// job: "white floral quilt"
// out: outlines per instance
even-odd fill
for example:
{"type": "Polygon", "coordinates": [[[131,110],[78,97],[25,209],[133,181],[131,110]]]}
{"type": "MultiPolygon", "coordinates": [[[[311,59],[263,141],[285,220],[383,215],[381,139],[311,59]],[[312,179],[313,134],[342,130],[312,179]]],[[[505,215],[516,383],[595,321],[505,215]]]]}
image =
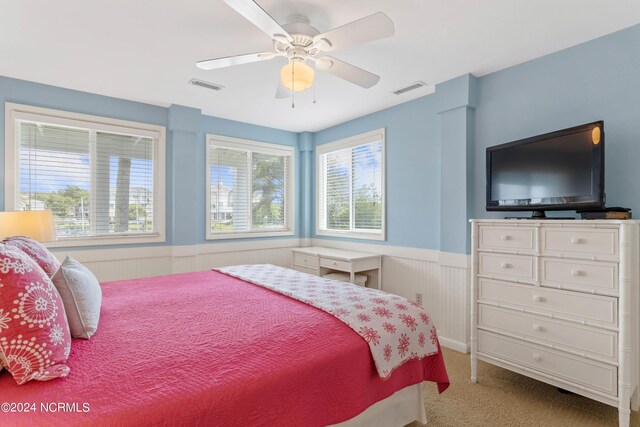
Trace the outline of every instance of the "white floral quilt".
{"type": "Polygon", "coordinates": [[[438,342],[436,329],[426,311],[417,304],[402,297],[377,290],[328,279],[269,264],[242,265],[213,269],[220,272],[266,288],[298,300],[329,313],[347,325],[357,333],[368,343],[378,374],[383,378],[387,378],[394,370],[408,360],[422,358],[438,353],[438,342]]]}

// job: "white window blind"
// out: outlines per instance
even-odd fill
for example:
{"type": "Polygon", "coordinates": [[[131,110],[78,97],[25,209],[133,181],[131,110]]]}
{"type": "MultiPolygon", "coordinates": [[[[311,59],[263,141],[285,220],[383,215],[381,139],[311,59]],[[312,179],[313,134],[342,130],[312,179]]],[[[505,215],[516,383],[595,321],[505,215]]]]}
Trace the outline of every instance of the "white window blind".
{"type": "Polygon", "coordinates": [[[211,146],[211,165],[211,183],[210,187],[211,203],[211,232],[246,231],[249,227],[249,200],[248,196],[249,188],[249,171],[248,166],[249,152],[214,146],[211,146]]]}
{"type": "Polygon", "coordinates": [[[207,238],[218,238],[244,237],[248,235],[288,233],[293,233],[293,148],[270,144],[212,135],[208,135],[208,182],[207,238]]]}
{"type": "Polygon", "coordinates": [[[318,147],[318,234],[335,235],[352,235],[356,237],[374,239],[384,239],[385,200],[384,195],[384,129],[382,129],[318,147]]]}
{"type": "Polygon", "coordinates": [[[159,236],[161,223],[158,218],[158,151],[160,135],[154,131],[127,128],[66,118],[41,116],[34,114],[16,112],[14,116],[15,156],[16,160],[13,183],[14,210],[35,210],[50,209],[53,214],[58,240],[84,240],[109,237],[159,236]]]}

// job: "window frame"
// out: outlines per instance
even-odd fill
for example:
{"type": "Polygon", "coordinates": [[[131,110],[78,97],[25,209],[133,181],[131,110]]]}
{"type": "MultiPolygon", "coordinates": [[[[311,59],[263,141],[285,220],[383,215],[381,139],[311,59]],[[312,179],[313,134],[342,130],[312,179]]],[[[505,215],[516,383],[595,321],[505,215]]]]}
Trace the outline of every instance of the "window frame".
{"type": "MultiPolygon", "coordinates": [[[[205,202],[205,240],[211,240],[270,237],[283,236],[290,236],[295,234],[295,173],[296,151],[295,147],[273,143],[230,137],[207,133],[205,147],[206,151],[205,180],[206,197],[205,202]],[[249,230],[233,232],[219,232],[215,233],[211,231],[211,191],[210,187],[211,173],[211,150],[212,146],[276,155],[289,156],[290,160],[288,172],[285,176],[285,222],[289,225],[284,230],[249,230]]],[[[248,221],[251,227],[253,218],[250,208],[248,221]]],[[[253,184],[250,179],[248,187],[250,190],[253,184]]],[[[248,200],[252,200],[252,190],[248,200]]]]}
{"type": "Polygon", "coordinates": [[[369,240],[386,241],[386,130],[384,127],[317,146],[316,153],[316,235],[320,236],[350,238],[369,240]],[[382,141],[381,164],[381,228],[379,232],[366,231],[362,230],[339,230],[323,229],[321,226],[321,218],[326,217],[326,208],[324,198],[325,176],[324,165],[322,160],[322,156],[328,153],[372,143],[378,141],[382,141]]]}
{"type": "Polygon", "coordinates": [[[154,231],[150,233],[132,234],[94,235],[86,237],[73,237],[46,243],[47,247],[77,247],[122,244],[160,243],[166,241],[165,215],[166,211],[165,198],[166,163],[165,159],[166,143],[166,131],[164,126],[124,120],[67,111],[6,102],[5,107],[5,158],[4,211],[17,210],[20,180],[19,173],[19,144],[16,140],[16,120],[31,120],[61,126],[88,128],[95,132],[121,133],[126,135],[133,132],[137,135],[150,137],[154,139],[153,158],[153,197],[154,231]]]}

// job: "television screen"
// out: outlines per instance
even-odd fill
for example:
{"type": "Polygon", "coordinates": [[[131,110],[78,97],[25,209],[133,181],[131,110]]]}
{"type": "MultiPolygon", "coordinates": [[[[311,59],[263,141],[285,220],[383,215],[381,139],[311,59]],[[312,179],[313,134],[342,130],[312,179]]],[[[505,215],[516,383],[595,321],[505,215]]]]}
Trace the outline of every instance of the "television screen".
{"type": "Polygon", "coordinates": [[[602,122],[597,122],[535,137],[487,148],[487,210],[570,210],[603,207],[604,203],[604,135],[602,122]]]}

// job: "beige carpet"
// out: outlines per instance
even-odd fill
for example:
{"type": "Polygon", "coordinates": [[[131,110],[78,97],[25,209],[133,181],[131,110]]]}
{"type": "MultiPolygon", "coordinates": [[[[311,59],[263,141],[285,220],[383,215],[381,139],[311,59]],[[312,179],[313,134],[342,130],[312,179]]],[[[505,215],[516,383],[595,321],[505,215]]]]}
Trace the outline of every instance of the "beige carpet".
{"type": "MultiPolygon", "coordinates": [[[[435,383],[425,383],[425,397],[428,419],[427,427],[444,426],[519,426],[528,427],[532,426],[595,427],[618,426],[617,409],[574,394],[561,394],[555,387],[480,361],[478,383],[474,384],[470,382],[470,355],[444,349],[444,356],[451,382],[451,386],[442,395],[438,395],[435,383]]],[[[631,412],[631,426],[640,427],[639,412],[631,412]]],[[[414,423],[412,427],[420,424],[414,423]]]]}

